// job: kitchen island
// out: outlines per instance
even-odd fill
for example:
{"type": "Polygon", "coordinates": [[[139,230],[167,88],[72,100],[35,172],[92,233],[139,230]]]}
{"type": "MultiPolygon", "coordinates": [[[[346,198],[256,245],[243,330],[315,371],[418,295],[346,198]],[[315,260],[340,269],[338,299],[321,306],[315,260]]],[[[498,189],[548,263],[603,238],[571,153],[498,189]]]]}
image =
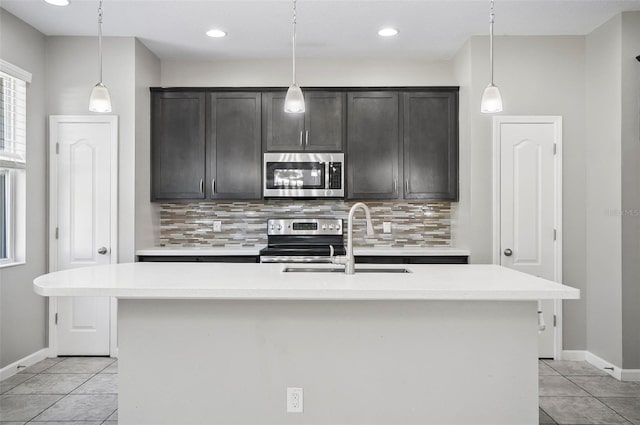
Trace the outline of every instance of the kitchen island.
{"type": "MultiPolygon", "coordinates": [[[[536,305],[538,299],[578,299],[578,290],[495,265],[409,265],[410,273],[284,273],[282,264],[135,263],[67,270],[44,275],[34,280],[34,290],[42,296],[113,296],[119,298],[119,423],[125,424],[538,424],[537,327],[536,305]],[[303,413],[287,413],[287,388],[303,388],[303,413]]],[[[367,265],[368,269],[390,267],[367,265]]]]}

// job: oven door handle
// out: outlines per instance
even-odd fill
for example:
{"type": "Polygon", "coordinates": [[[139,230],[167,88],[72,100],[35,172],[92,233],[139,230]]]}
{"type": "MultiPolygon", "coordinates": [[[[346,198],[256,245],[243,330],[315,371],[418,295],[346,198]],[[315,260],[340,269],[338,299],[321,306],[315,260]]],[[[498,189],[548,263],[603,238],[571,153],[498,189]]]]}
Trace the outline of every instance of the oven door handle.
{"type": "Polygon", "coordinates": [[[260,256],[260,262],[263,263],[331,263],[330,257],[324,256],[276,256],[260,256]]]}

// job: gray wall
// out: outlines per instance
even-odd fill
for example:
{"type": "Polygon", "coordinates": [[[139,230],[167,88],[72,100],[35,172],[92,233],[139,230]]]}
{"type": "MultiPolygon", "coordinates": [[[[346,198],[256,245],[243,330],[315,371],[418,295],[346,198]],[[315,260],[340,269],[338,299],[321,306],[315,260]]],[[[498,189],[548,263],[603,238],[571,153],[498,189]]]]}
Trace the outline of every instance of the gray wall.
{"type": "Polygon", "coordinates": [[[620,65],[621,25],[621,16],[618,15],[598,28],[586,38],[587,56],[586,61],[587,77],[586,81],[587,93],[587,201],[587,252],[586,261],[587,283],[587,309],[588,351],[618,366],[622,366],[621,279],[621,220],[619,214],[610,212],[621,208],[621,129],[620,125],[621,111],[621,69],[620,65]]]}
{"type": "MultiPolygon", "coordinates": [[[[301,59],[296,62],[298,83],[302,86],[370,86],[419,85],[456,85],[450,61],[338,61],[301,59]]],[[[245,86],[288,86],[291,82],[291,64],[289,59],[265,61],[229,61],[207,62],[162,61],[161,86],[218,86],[222,87],[245,86]]]]}
{"type": "MultiPolygon", "coordinates": [[[[582,300],[564,302],[564,348],[568,350],[582,350],[586,348],[585,257],[585,115],[584,104],[585,100],[584,37],[570,36],[552,37],[497,37],[495,45],[495,82],[500,87],[504,102],[503,115],[559,115],[563,117],[563,141],[564,145],[563,172],[563,283],[581,289],[583,293],[582,300]]],[[[493,173],[492,116],[480,113],[480,98],[489,80],[488,37],[472,37],[453,59],[456,76],[461,87],[461,122],[460,127],[461,195],[454,224],[460,227],[453,234],[457,245],[470,248],[472,263],[492,263],[493,173]]]]}
{"type": "Polygon", "coordinates": [[[159,242],[159,220],[160,216],[158,204],[150,202],[150,96],[149,87],[160,86],[160,60],[137,39],[135,45],[135,248],[139,249],[152,246],[157,246],[159,242]]]}
{"type": "MultiPolygon", "coordinates": [[[[135,117],[136,113],[135,90],[135,39],[131,37],[111,37],[103,40],[104,83],[110,91],[112,102],[112,114],[119,116],[118,213],[119,230],[118,235],[118,262],[132,262],[135,258],[135,173],[135,117]]],[[[47,87],[47,115],[90,115],[88,108],[88,100],[91,89],[97,82],[98,77],[97,44],[95,37],[47,37],[46,45],[47,87]]]]}
{"type": "Polygon", "coordinates": [[[630,12],[615,16],[586,37],[587,53],[586,63],[587,75],[587,254],[586,259],[588,302],[587,307],[588,351],[624,369],[640,369],[640,248],[640,128],[640,65],[635,58],[640,52],[640,12],[630,12]]]}
{"type": "Polygon", "coordinates": [[[469,122],[472,110],[478,107],[479,101],[472,96],[472,66],[471,43],[469,39],[458,52],[452,60],[455,79],[460,88],[459,95],[459,202],[452,204],[452,223],[451,227],[452,237],[452,246],[460,248],[470,249],[471,241],[469,235],[473,230],[471,226],[471,198],[470,193],[471,185],[470,181],[471,171],[470,154],[472,138],[469,122]]]}
{"type": "Polygon", "coordinates": [[[46,147],[45,124],[45,37],[39,32],[0,7],[0,58],[24,69],[32,73],[32,82],[27,87],[27,187],[26,264],[0,269],[0,368],[46,347],[46,313],[45,298],[36,295],[32,289],[32,279],[46,271],[46,147]]]}
{"type": "Polygon", "coordinates": [[[623,365],[624,369],[640,369],[640,198],[640,63],[634,58],[640,54],[640,12],[622,13],[622,44],[621,48],[622,94],[622,132],[621,136],[622,148],[622,215],[622,346],[623,365]]]}

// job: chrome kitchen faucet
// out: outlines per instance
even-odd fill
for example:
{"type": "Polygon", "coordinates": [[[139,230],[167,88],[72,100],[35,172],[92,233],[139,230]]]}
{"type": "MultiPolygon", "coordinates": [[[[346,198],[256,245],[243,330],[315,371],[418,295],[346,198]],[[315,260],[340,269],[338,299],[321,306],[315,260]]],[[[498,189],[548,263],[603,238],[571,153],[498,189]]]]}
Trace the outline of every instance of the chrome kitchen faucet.
{"type": "Polygon", "coordinates": [[[358,202],[351,207],[348,217],[347,246],[346,255],[342,256],[331,256],[331,262],[335,264],[340,264],[345,266],[345,274],[354,274],[355,270],[355,261],[353,253],[353,219],[355,211],[360,208],[365,212],[367,224],[367,235],[370,236],[374,235],[373,227],[371,218],[370,211],[367,205],[361,202],[358,202]]]}

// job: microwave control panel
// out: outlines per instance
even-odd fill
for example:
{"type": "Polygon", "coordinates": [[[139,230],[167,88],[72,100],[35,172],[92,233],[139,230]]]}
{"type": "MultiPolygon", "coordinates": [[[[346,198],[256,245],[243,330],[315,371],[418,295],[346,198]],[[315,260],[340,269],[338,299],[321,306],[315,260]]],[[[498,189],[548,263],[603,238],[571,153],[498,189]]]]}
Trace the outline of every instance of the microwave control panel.
{"type": "Polygon", "coordinates": [[[342,162],[331,162],[329,165],[329,189],[341,189],[342,179],[342,162]]]}

